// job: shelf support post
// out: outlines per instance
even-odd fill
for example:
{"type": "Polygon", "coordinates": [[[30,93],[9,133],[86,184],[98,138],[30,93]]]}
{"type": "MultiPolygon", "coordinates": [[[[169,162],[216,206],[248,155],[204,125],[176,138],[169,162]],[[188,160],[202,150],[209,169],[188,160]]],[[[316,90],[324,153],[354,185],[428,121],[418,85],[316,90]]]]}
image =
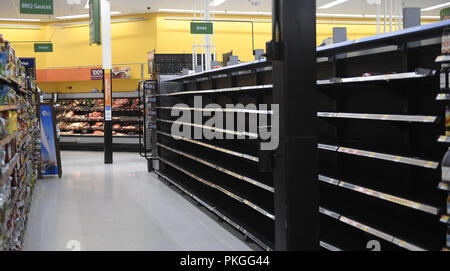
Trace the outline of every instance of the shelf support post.
{"type": "Polygon", "coordinates": [[[111,0],[101,0],[101,18],[102,40],[102,54],[103,68],[104,104],[105,108],[104,115],[104,163],[107,164],[113,164],[113,152],[112,117],[112,61],[111,38],[111,17],[110,10],[111,0]]]}
{"type": "Polygon", "coordinates": [[[306,0],[273,0],[273,40],[267,45],[268,57],[273,62],[274,104],[279,104],[280,111],[279,116],[279,146],[274,155],[275,208],[275,249],[282,251],[310,251],[319,250],[319,218],[317,168],[317,138],[316,49],[316,1],[306,0]]]}

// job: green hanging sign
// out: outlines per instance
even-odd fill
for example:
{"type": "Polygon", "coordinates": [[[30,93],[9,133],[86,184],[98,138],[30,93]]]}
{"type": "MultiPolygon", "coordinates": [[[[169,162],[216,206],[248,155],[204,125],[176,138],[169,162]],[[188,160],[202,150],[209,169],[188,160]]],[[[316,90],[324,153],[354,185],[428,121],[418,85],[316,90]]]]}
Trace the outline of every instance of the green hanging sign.
{"type": "Polygon", "coordinates": [[[53,15],[54,13],[54,9],[53,0],[20,0],[20,13],[23,14],[34,14],[53,15]]]}
{"type": "Polygon", "coordinates": [[[40,43],[38,44],[34,44],[34,51],[37,52],[53,52],[53,44],[51,43],[40,43]]]}
{"type": "Polygon", "coordinates": [[[441,19],[442,20],[446,20],[450,19],[450,8],[445,8],[440,11],[441,19]]]}
{"type": "Polygon", "coordinates": [[[101,38],[101,15],[100,0],[90,0],[89,2],[90,16],[90,23],[89,21],[90,29],[90,45],[94,44],[98,45],[102,45],[101,38]]]}
{"type": "Polygon", "coordinates": [[[196,22],[192,22],[191,25],[191,34],[207,34],[212,35],[213,33],[213,24],[211,23],[206,23],[202,22],[200,23],[196,22]]]}

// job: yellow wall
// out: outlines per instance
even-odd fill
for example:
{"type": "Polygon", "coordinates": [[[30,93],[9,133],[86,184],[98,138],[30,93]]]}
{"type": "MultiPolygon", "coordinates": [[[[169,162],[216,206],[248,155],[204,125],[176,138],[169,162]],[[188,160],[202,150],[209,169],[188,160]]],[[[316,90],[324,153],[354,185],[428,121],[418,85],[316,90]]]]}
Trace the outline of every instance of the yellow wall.
{"type": "MultiPolygon", "coordinates": [[[[192,54],[195,36],[190,34],[190,21],[184,21],[167,20],[168,17],[192,17],[192,14],[157,14],[157,43],[156,52],[161,54],[170,53],[179,53],[192,54]]],[[[245,22],[215,22],[215,41],[218,61],[222,61],[222,54],[228,52],[233,51],[233,55],[238,55],[241,61],[246,62],[254,60],[252,48],[252,27],[251,23],[245,22]]],[[[258,22],[254,24],[255,49],[265,49],[265,43],[271,39],[271,22],[258,22]]],[[[249,16],[217,16],[216,19],[224,18],[238,20],[249,19],[249,16]]],[[[252,19],[263,19],[270,20],[270,17],[253,17],[252,19]]],[[[197,35],[197,44],[201,44],[201,35],[197,35]]]]}
{"type": "MultiPolygon", "coordinates": [[[[128,63],[147,63],[147,52],[154,50],[161,54],[180,53],[191,54],[195,36],[190,34],[190,22],[186,21],[167,20],[168,17],[192,17],[192,14],[172,14],[154,13],[128,16],[114,17],[114,19],[141,18],[146,20],[126,22],[117,22],[112,24],[112,63],[132,67],[132,80],[115,80],[113,90],[118,91],[130,91],[136,89],[137,82],[141,77],[141,65],[128,63]]],[[[71,23],[77,23],[81,21],[71,21],[69,22],[35,23],[23,23],[27,25],[40,25],[40,29],[14,28],[5,28],[0,26],[0,32],[7,39],[12,41],[17,55],[23,57],[37,57],[37,69],[89,66],[101,66],[102,52],[100,46],[89,46],[89,28],[85,21],[80,25],[62,26],[58,24],[71,23]],[[54,53],[34,53],[33,43],[18,43],[15,41],[51,41],[54,45],[54,53]]],[[[222,54],[233,50],[234,55],[239,55],[241,61],[245,62],[254,60],[252,53],[251,24],[240,22],[215,22],[215,40],[218,60],[222,62],[222,54]]],[[[332,27],[347,27],[349,39],[355,39],[375,35],[376,27],[373,20],[362,20],[323,18],[318,18],[317,31],[317,44],[321,43],[324,39],[332,36],[332,27]],[[356,21],[364,21],[373,24],[355,24],[356,21]],[[351,22],[351,24],[345,23],[330,23],[339,21],[351,22]]],[[[44,83],[38,83],[42,90],[49,92],[57,91],[66,92],[88,92],[94,88],[102,88],[97,81],[83,81],[81,82],[44,83]]],[[[254,23],[255,43],[255,49],[264,49],[266,42],[271,39],[271,23],[263,22],[254,23]]],[[[218,16],[215,18],[240,19],[270,19],[270,17],[226,16],[218,16]]],[[[147,65],[144,65],[144,76],[147,76],[147,65]]]]}
{"type": "MultiPolygon", "coordinates": [[[[34,53],[33,43],[20,43],[26,41],[46,41],[46,24],[40,23],[34,23],[22,24],[14,23],[14,25],[33,25],[40,26],[40,28],[7,28],[3,26],[0,26],[0,34],[2,34],[4,38],[12,42],[14,47],[16,51],[16,55],[20,57],[36,57],[37,63],[37,68],[45,68],[46,58],[47,54],[38,54],[34,53]]],[[[12,24],[11,22],[7,24],[12,24]]]]}

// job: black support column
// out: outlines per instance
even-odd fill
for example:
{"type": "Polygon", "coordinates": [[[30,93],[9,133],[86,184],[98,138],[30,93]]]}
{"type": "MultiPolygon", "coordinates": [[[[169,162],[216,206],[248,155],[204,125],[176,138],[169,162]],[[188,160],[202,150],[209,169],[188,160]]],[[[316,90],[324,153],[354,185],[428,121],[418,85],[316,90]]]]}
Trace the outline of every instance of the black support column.
{"type": "Polygon", "coordinates": [[[104,164],[113,164],[113,138],[112,131],[113,133],[112,112],[112,71],[106,68],[103,72],[104,78],[103,82],[104,96],[104,108],[105,106],[104,113],[104,164]]]}
{"type": "Polygon", "coordinates": [[[317,166],[317,139],[316,56],[316,1],[308,0],[273,0],[273,40],[268,49],[268,54],[273,63],[274,103],[280,105],[280,144],[275,156],[274,174],[275,178],[275,246],[276,250],[319,250],[319,220],[317,166]]]}

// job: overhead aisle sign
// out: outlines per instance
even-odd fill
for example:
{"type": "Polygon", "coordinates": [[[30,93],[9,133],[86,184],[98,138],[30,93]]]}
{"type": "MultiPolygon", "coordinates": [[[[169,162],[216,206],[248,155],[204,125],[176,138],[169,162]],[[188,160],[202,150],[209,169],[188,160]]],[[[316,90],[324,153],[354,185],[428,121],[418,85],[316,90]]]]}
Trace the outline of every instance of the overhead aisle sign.
{"type": "Polygon", "coordinates": [[[89,3],[90,19],[89,23],[90,31],[90,45],[94,44],[99,45],[103,44],[102,43],[101,38],[101,15],[100,0],[90,0],[89,3]]]}
{"type": "Polygon", "coordinates": [[[212,35],[213,33],[213,24],[211,23],[203,23],[192,22],[191,25],[191,34],[207,34],[212,35]]]}
{"type": "Polygon", "coordinates": [[[37,43],[35,44],[34,45],[34,51],[37,52],[53,52],[53,44],[51,43],[37,43]]]}
{"type": "Polygon", "coordinates": [[[20,13],[23,14],[34,14],[53,15],[54,13],[54,9],[53,0],[20,0],[20,13]]]}

